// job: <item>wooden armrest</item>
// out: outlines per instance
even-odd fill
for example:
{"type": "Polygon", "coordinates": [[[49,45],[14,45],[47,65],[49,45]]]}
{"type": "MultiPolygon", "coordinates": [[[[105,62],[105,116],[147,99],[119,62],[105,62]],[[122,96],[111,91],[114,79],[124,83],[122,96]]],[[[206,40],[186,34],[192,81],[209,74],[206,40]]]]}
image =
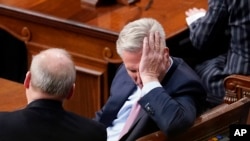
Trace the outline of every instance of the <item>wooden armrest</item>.
{"type": "Polygon", "coordinates": [[[240,75],[231,75],[227,77],[226,77],[224,81],[225,92],[224,102],[229,104],[235,102],[240,99],[244,97],[250,97],[250,76],[240,75]]]}
{"type": "Polygon", "coordinates": [[[135,141],[190,141],[202,141],[207,140],[219,134],[229,133],[229,125],[234,124],[243,123],[241,124],[246,124],[247,120],[247,118],[250,106],[250,99],[246,97],[245,97],[231,104],[226,104],[226,103],[217,106],[204,113],[199,117],[195,121],[194,125],[185,132],[175,137],[167,138],[167,137],[163,132],[159,131],[149,134],[138,139],[135,141]]]}

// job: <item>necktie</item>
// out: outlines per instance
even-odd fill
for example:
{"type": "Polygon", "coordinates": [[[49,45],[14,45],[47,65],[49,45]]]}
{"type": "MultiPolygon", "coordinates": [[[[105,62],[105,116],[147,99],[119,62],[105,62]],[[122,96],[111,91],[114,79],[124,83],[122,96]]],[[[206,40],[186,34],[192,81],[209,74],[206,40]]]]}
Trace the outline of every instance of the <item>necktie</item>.
{"type": "Polygon", "coordinates": [[[133,106],[127,120],[126,121],[125,125],[121,132],[120,137],[120,138],[125,134],[126,134],[134,121],[138,114],[140,110],[140,106],[137,101],[136,102],[133,106]]]}

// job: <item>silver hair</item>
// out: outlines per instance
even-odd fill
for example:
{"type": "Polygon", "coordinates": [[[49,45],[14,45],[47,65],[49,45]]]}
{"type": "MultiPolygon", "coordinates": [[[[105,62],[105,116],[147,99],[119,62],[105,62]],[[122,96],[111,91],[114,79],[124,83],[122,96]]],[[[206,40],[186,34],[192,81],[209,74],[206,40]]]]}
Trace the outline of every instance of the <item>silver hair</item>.
{"type": "Polygon", "coordinates": [[[69,93],[73,86],[75,82],[76,77],[76,73],[75,66],[72,60],[71,56],[66,50],[57,48],[53,48],[41,52],[37,55],[34,56],[31,65],[30,69],[31,75],[31,85],[35,88],[40,90],[41,91],[50,95],[62,97],[66,97],[69,93]],[[57,54],[58,58],[55,57],[57,54]],[[50,59],[51,57],[52,55],[52,59],[50,59]]]}
{"type": "Polygon", "coordinates": [[[124,26],[120,33],[117,41],[116,44],[117,53],[122,57],[122,53],[125,49],[125,51],[133,52],[137,52],[141,50],[143,46],[143,41],[144,37],[148,36],[150,32],[154,32],[158,31],[160,34],[162,41],[163,45],[166,46],[165,37],[165,32],[161,24],[156,20],[152,18],[142,18],[131,22],[124,26]]]}

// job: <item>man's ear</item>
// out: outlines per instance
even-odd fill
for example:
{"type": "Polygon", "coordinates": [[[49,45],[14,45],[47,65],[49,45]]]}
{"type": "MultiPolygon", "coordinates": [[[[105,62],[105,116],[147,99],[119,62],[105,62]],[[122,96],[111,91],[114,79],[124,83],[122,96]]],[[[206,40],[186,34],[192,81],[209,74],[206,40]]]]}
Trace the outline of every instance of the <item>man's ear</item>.
{"type": "Polygon", "coordinates": [[[24,84],[25,88],[27,88],[28,89],[30,85],[31,75],[30,71],[29,70],[26,74],[25,81],[24,79],[24,84]]]}
{"type": "Polygon", "coordinates": [[[166,47],[164,49],[164,56],[167,58],[169,58],[169,49],[170,48],[166,47]]]}
{"type": "Polygon", "coordinates": [[[70,91],[67,97],[66,98],[66,99],[70,99],[72,97],[75,90],[75,82],[72,86],[70,91]]]}

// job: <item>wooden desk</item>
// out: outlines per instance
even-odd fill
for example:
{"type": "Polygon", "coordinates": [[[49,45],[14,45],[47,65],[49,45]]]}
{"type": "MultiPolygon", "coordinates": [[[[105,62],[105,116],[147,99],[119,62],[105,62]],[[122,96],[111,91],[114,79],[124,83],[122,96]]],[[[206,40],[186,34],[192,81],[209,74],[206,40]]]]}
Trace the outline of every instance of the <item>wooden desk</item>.
{"type": "Polygon", "coordinates": [[[36,54],[41,50],[54,47],[65,48],[72,54],[77,68],[77,75],[76,90],[75,94],[71,100],[65,104],[66,108],[82,115],[89,117],[93,117],[95,111],[99,110],[106,101],[109,95],[109,87],[117,66],[122,62],[116,51],[115,44],[118,34],[122,27],[130,21],[143,17],[153,17],[163,24],[169,38],[175,35],[187,28],[185,21],[185,16],[184,12],[189,8],[196,6],[205,8],[207,5],[207,0],[155,0],[153,4],[148,10],[144,10],[148,0],[143,0],[130,6],[115,4],[107,6],[101,6],[94,9],[81,7],[80,0],[27,0],[23,1],[11,0],[0,0],[0,28],[5,30],[18,39],[25,42],[28,52],[28,62],[30,63],[32,55],[36,54]]]}
{"type": "Polygon", "coordinates": [[[11,81],[1,78],[0,79],[0,98],[1,96],[0,103],[0,111],[9,111],[16,110],[22,108],[26,106],[27,102],[25,94],[25,89],[23,85],[19,83],[11,81]]]}

